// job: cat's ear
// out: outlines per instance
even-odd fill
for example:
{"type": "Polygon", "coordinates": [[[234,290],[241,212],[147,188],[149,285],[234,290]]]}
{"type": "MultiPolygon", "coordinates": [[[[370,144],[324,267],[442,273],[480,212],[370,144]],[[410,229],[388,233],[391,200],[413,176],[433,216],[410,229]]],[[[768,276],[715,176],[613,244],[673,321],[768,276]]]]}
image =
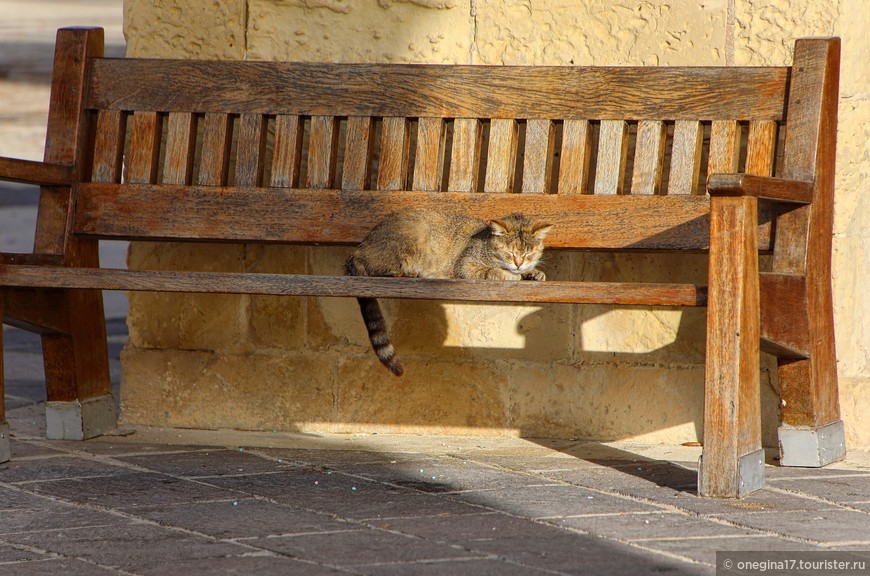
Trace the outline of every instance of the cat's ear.
{"type": "Polygon", "coordinates": [[[535,238],[542,241],[554,226],[550,224],[538,224],[533,227],[532,231],[535,238]]]}
{"type": "Polygon", "coordinates": [[[507,235],[508,231],[505,223],[497,220],[493,220],[489,222],[489,228],[493,236],[502,236],[507,235]]]}

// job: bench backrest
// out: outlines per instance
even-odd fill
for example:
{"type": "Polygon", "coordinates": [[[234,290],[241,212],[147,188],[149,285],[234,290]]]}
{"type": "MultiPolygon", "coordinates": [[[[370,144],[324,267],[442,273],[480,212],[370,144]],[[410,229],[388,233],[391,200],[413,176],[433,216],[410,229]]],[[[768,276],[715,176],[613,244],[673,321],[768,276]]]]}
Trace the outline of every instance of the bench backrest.
{"type": "MultiPolygon", "coordinates": [[[[88,237],[289,242],[356,243],[386,214],[408,203],[493,217],[518,210],[542,215],[558,223],[549,240],[553,247],[605,249],[705,249],[708,244],[708,204],[704,186],[707,174],[742,172],[814,180],[823,101],[831,87],[816,65],[797,85],[792,67],[639,68],[444,66],[113,59],[101,58],[101,35],[92,30],[62,30],[58,37],[58,73],[83,86],[76,102],[59,106],[77,110],[80,178],[71,230],[88,237]]],[[[801,41],[796,55],[807,68],[831,50],[828,41],[801,41]]],[[[773,213],[761,217],[759,248],[772,248],[773,213]]],[[[72,112],[52,115],[56,127],[71,121],[72,112]]]]}

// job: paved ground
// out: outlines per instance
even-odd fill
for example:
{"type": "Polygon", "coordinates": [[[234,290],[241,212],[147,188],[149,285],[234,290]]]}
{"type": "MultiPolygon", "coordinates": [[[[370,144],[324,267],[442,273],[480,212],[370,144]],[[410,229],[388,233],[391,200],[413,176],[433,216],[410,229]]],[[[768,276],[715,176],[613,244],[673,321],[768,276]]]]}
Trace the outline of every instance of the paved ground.
{"type": "MultiPolygon", "coordinates": [[[[821,471],[767,467],[768,488],[742,501],[713,501],[695,497],[698,448],[491,438],[338,435],[334,436],[137,429],[128,436],[106,437],[82,443],[44,440],[43,376],[38,337],[6,327],[6,404],[13,436],[13,461],[0,465],[0,575],[77,575],[362,574],[383,575],[714,574],[715,551],[857,551],[869,561],[870,535],[870,457],[852,452],[848,461],[821,471]]],[[[39,159],[47,105],[46,58],[50,59],[54,28],[60,25],[97,23],[108,26],[111,50],[122,51],[119,0],[0,1],[0,154],[39,159]]],[[[23,187],[0,186],[0,243],[4,250],[27,250],[33,224],[35,191],[23,187]]],[[[116,294],[106,302],[115,389],[120,378],[117,356],[126,337],[124,297],[116,294]]],[[[123,265],[124,245],[108,245],[102,257],[114,265],[123,265]]]]}

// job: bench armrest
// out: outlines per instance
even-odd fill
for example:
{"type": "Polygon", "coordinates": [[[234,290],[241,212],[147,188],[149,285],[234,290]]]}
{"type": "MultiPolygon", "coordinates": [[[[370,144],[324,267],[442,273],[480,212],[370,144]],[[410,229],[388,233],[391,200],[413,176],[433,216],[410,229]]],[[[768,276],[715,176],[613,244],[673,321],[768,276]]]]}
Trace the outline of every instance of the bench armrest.
{"type": "Polygon", "coordinates": [[[19,159],[0,157],[0,180],[37,185],[54,186],[67,186],[71,184],[73,179],[72,166],[19,159]]]}
{"type": "Polygon", "coordinates": [[[794,180],[746,174],[711,174],[708,179],[707,186],[710,196],[749,196],[767,200],[799,204],[808,204],[812,203],[814,185],[812,181],[794,180]]]}

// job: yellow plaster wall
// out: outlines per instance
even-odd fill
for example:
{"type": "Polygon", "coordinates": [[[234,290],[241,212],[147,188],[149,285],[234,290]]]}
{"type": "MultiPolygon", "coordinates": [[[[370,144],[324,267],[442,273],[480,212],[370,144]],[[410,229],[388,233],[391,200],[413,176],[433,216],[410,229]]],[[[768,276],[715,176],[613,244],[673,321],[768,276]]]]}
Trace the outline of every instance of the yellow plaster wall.
{"type": "MultiPolygon", "coordinates": [[[[131,295],[130,341],[124,352],[123,418],[128,423],[210,428],[353,431],[445,431],[467,433],[544,435],[675,443],[698,440],[701,429],[705,311],[613,309],[608,307],[455,305],[426,302],[387,302],[385,307],[397,347],[408,369],[405,378],[395,379],[374,360],[354,301],[217,296],[131,295]]],[[[506,64],[647,65],[778,65],[790,63],[792,40],[805,35],[842,35],[843,49],[834,254],[834,282],[842,408],[850,445],[870,445],[870,423],[862,418],[870,407],[870,294],[865,285],[870,268],[868,182],[870,167],[870,72],[866,63],[870,6],[862,0],[586,0],[214,0],[126,0],[125,25],[129,56],[240,59],[506,64]]],[[[285,272],[340,273],[346,249],[243,246],[201,246],[136,244],[131,247],[130,266],[285,272]]],[[[705,281],[705,257],[552,254],[547,265],[551,278],[705,281]]],[[[765,444],[774,446],[778,416],[775,367],[766,357],[762,377],[765,444]]]]}

